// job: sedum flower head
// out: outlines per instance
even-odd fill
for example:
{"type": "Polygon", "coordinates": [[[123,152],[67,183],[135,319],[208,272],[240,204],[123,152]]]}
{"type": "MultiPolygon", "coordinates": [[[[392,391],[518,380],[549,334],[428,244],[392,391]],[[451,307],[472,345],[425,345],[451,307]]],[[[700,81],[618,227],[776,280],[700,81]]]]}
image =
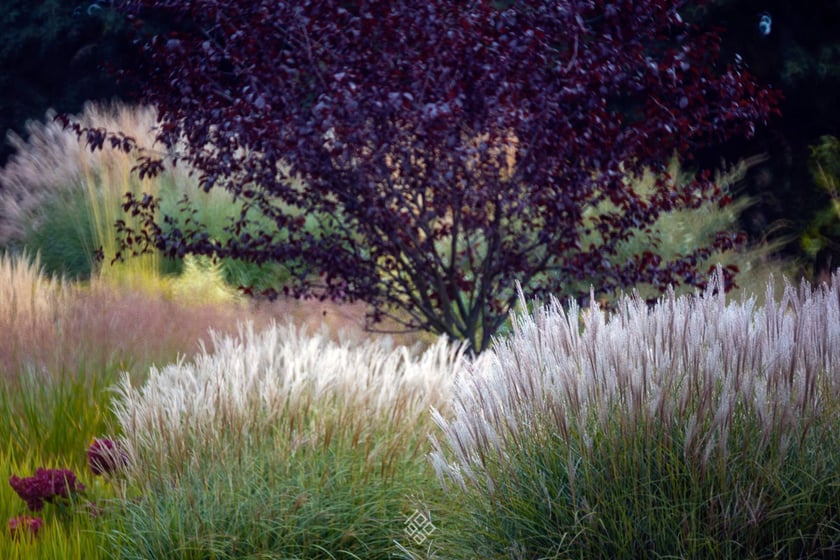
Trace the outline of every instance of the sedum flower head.
{"type": "Polygon", "coordinates": [[[21,538],[22,535],[29,534],[32,538],[36,537],[43,525],[43,520],[39,517],[34,517],[26,515],[10,518],[8,523],[10,535],[11,535],[13,539],[21,538]]]}
{"type": "Polygon", "coordinates": [[[46,502],[54,502],[57,498],[69,499],[72,494],[84,491],[86,487],[78,481],[74,472],[68,469],[52,469],[38,468],[34,476],[22,478],[14,475],[10,477],[9,483],[21,499],[25,501],[30,510],[35,511],[41,510],[46,502]]]}
{"type": "Polygon", "coordinates": [[[125,466],[128,461],[128,455],[120,445],[112,440],[107,438],[95,439],[89,447],[87,453],[89,467],[94,475],[111,474],[125,466]]]}

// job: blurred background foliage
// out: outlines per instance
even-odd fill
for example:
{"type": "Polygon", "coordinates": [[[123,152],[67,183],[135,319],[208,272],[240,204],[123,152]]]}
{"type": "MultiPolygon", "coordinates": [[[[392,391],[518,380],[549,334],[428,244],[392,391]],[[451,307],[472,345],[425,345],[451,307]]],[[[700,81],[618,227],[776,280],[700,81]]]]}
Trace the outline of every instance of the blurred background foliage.
{"type": "MultiPolygon", "coordinates": [[[[698,154],[698,164],[717,169],[746,157],[765,154],[767,159],[749,170],[742,189],[756,202],[741,215],[741,224],[755,241],[777,232],[792,240],[784,245],[784,256],[803,259],[804,271],[811,275],[818,252],[837,251],[840,234],[837,227],[825,227],[826,209],[831,207],[831,191],[821,186],[813,171],[813,153],[828,135],[840,136],[840,109],[835,98],[840,86],[840,0],[814,0],[796,3],[785,0],[712,0],[703,3],[689,2],[683,13],[704,27],[724,27],[724,62],[741,62],[762,80],[784,91],[783,118],[775,120],[750,141],[738,139],[698,154]],[[764,15],[770,18],[769,34],[760,24],[764,15]]],[[[23,135],[27,119],[42,119],[49,108],[68,113],[80,113],[85,101],[131,100],[131,94],[142,84],[119,83],[108,69],[131,65],[131,29],[110,7],[110,0],[4,0],[0,21],[0,132],[11,130],[23,135]]],[[[4,164],[14,149],[4,141],[0,147],[0,165],[4,164]]],[[[833,261],[840,264],[840,255],[833,255],[833,261]]],[[[165,28],[167,22],[155,22],[165,28]]]]}
{"type": "MultiPolygon", "coordinates": [[[[840,106],[837,102],[837,93],[840,89],[840,0],[814,0],[807,2],[791,2],[787,0],[713,0],[692,9],[692,15],[702,27],[718,26],[726,30],[723,36],[724,60],[735,61],[739,59],[763,82],[781,89],[785,97],[781,106],[782,118],[773,121],[751,141],[738,140],[716,147],[701,155],[702,162],[711,164],[761,153],[768,155],[767,160],[749,171],[743,189],[759,202],[743,214],[742,224],[756,238],[772,224],[785,224],[782,229],[792,238],[785,248],[786,256],[802,258],[808,267],[807,273],[817,275],[817,253],[823,249],[822,257],[833,251],[833,267],[840,265],[840,228],[826,228],[823,223],[831,218],[831,196],[828,189],[821,187],[813,171],[813,150],[823,142],[822,136],[840,134],[840,106]],[[762,28],[761,20],[769,16],[770,28],[762,28]],[[814,244],[814,230],[820,230],[818,243],[814,244]]],[[[840,155],[834,151],[835,163],[840,155]]]]}
{"type": "Polygon", "coordinates": [[[815,272],[820,281],[827,281],[827,272],[840,266],[840,214],[840,139],[828,135],[820,138],[820,142],[812,147],[808,162],[809,170],[816,185],[830,197],[830,204],[819,210],[802,235],[801,242],[802,250],[815,261],[815,272]]]}
{"type": "MultiPolygon", "coordinates": [[[[132,49],[129,28],[110,7],[108,0],[3,0],[0,4],[0,117],[0,134],[10,129],[23,134],[28,119],[42,119],[48,109],[52,108],[59,112],[78,113],[86,100],[101,100],[127,96],[130,85],[118,86],[107,66],[119,67],[130,62],[132,49]]],[[[0,147],[0,165],[4,164],[13,149],[4,141],[0,147]]]]}

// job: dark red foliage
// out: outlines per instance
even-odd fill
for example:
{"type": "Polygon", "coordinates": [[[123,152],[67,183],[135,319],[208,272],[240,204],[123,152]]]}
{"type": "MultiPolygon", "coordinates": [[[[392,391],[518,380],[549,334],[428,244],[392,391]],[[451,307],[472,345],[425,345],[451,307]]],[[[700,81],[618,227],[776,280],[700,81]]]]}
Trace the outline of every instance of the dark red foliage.
{"type": "MultiPolygon", "coordinates": [[[[118,3],[141,30],[156,20],[168,22],[169,33],[142,38],[145,66],[135,69],[148,80],[142,98],[159,106],[163,117],[159,136],[170,148],[188,142],[188,151],[179,155],[199,170],[204,188],[225,187],[247,204],[240,220],[231,226],[229,240],[212,240],[199,225],[181,229],[154,224],[149,203],[128,198],[126,207],[150,219],[145,232],[123,228],[129,242],[135,236],[175,257],[190,252],[290,263],[296,282],[290,292],[371,302],[375,318],[390,314],[411,327],[420,327],[468,340],[474,349],[482,350],[505,319],[520,282],[526,295],[582,296],[568,285],[592,280],[599,295],[638,284],[701,283],[706,271],[697,271],[698,258],[710,247],[668,263],[651,251],[621,263],[611,262],[619,242],[647,228],[663,212],[723,196],[706,176],[679,187],[663,171],[675,152],[687,158],[702,146],[736,135],[751,135],[776,109],[779,94],[759,86],[744,68],[719,60],[719,31],[699,31],[680,17],[678,0],[387,1],[343,0],[240,0],[123,0],[118,3]],[[653,197],[642,197],[622,180],[647,168],[662,174],[653,197]],[[584,210],[606,200],[616,209],[585,225],[584,210]],[[247,226],[249,212],[261,213],[275,224],[269,231],[247,226]],[[304,228],[301,215],[319,223],[319,229],[304,228]]],[[[154,172],[158,163],[147,158],[140,172],[154,172]]]]}
{"type": "Polygon", "coordinates": [[[10,485],[22,500],[26,502],[29,509],[33,511],[38,511],[42,509],[45,503],[51,503],[59,499],[69,499],[71,495],[85,490],[85,486],[78,481],[74,472],[67,469],[53,469],[37,468],[34,476],[21,478],[14,475],[9,478],[10,485]]]}

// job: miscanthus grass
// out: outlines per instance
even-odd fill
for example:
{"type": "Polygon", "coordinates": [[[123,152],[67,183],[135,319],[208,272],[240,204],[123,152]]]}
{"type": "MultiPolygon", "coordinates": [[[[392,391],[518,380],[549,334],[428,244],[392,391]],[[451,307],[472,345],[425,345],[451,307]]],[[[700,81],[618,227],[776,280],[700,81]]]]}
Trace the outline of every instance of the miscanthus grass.
{"type": "MultiPolygon", "coordinates": [[[[45,122],[31,121],[27,123],[27,139],[9,132],[8,141],[16,149],[7,165],[0,172],[0,246],[14,249],[25,247],[41,253],[43,263],[49,271],[75,277],[86,277],[96,274],[126,281],[142,277],[147,283],[156,278],[163,269],[162,259],[153,253],[116,266],[110,265],[118,250],[115,223],[121,217],[131,225],[131,218],[123,215],[120,206],[125,192],[159,194],[161,183],[175,181],[171,173],[154,179],[141,179],[131,171],[137,156],[109,147],[93,151],[70,130],[65,130],[54,118],[55,112],[47,112],[45,122]],[[102,259],[97,263],[97,252],[102,259]]],[[[89,104],[78,118],[82,125],[122,131],[138,139],[141,145],[154,150],[153,129],[157,116],[153,108],[89,104]]]]}
{"type": "Polygon", "coordinates": [[[193,359],[150,370],[146,382],[136,387],[128,377],[117,387],[113,406],[122,435],[121,442],[131,458],[126,475],[129,483],[142,490],[139,500],[126,502],[121,518],[122,528],[112,537],[125,558],[392,558],[405,543],[404,520],[425,501],[440,503],[440,490],[425,457],[432,420],[428,413],[430,406],[446,408],[452,381],[466,363],[460,351],[441,341],[420,354],[372,340],[354,344],[333,342],[323,335],[306,335],[291,328],[274,326],[261,331],[244,325],[237,336],[212,336],[213,352],[202,352],[193,359]]]}
{"type": "Polygon", "coordinates": [[[457,381],[451,411],[434,413],[443,433],[430,457],[444,487],[468,503],[468,527],[448,538],[459,539],[480,558],[829,558],[840,552],[840,272],[829,287],[786,286],[781,300],[774,298],[772,283],[763,306],[748,298],[728,304],[714,281],[705,293],[678,297],[672,293],[650,308],[637,298],[622,298],[616,312],[608,316],[596,307],[563,309],[556,301],[515,318],[512,336],[496,342],[483,365],[457,381]]]}
{"type": "MultiPolygon", "coordinates": [[[[78,278],[98,277],[115,283],[149,291],[162,290],[178,298],[190,293],[190,284],[200,278],[197,272],[210,272],[199,279],[205,283],[215,281],[214,297],[219,301],[232,300],[231,289],[223,290],[224,280],[233,287],[246,284],[256,289],[279,288],[288,276],[281,264],[258,265],[225,259],[219,267],[195,260],[185,262],[162,258],[159,254],[149,253],[113,262],[118,252],[124,257],[130,257],[131,247],[121,249],[115,222],[122,219],[129,228],[138,226],[121,208],[126,193],[159,197],[161,215],[171,216],[183,228],[187,222],[204,224],[209,235],[217,239],[227,238],[226,228],[244,209],[223,187],[205,193],[199,186],[198,177],[183,160],[175,167],[168,156],[174,155],[156,142],[157,113],[152,106],[90,103],[74,119],[83,126],[120,132],[135,139],[141,148],[167,161],[164,171],[156,176],[141,178],[131,169],[137,164],[139,152],[126,153],[107,144],[100,150],[92,150],[71,130],[66,130],[55,119],[55,111],[49,111],[44,122],[32,120],[27,123],[25,138],[9,131],[7,140],[15,150],[0,174],[0,248],[38,253],[47,272],[78,278]],[[187,282],[171,284],[172,276],[185,272],[190,277],[187,282]]],[[[271,225],[256,216],[250,216],[254,231],[271,225]]]]}

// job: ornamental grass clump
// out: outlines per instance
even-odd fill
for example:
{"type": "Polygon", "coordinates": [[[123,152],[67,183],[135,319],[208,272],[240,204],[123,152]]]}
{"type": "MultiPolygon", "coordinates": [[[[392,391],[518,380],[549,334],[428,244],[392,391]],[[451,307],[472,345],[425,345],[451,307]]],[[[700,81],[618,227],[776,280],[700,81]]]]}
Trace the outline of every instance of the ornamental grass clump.
{"type": "MultiPolygon", "coordinates": [[[[55,111],[47,111],[45,122],[27,121],[25,138],[9,131],[7,139],[14,151],[6,165],[0,168],[0,249],[38,254],[46,272],[74,279],[99,278],[108,282],[154,293],[157,289],[178,300],[226,302],[236,298],[234,285],[253,285],[260,289],[281,286],[283,267],[226,261],[207,263],[194,260],[165,259],[155,251],[139,255],[129,247],[120,247],[117,223],[129,228],[138,226],[132,216],[121,208],[127,193],[160,197],[161,211],[168,214],[180,209],[191,217],[176,223],[181,229],[196,221],[207,224],[212,238],[223,238],[230,222],[243,211],[243,206],[222,190],[207,194],[199,186],[198,178],[184,161],[153,178],[140,176],[132,170],[141,154],[172,158],[179,148],[167,150],[155,140],[159,113],[151,106],[134,106],[116,102],[109,104],[87,103],[82,113],[70,119],[88,128],[118,130],[132,137],[138,149],[128,154],[110,143],[101,150],[92,150],[86,140],[57,120],[55,111]]],[[[250,235],[263,226],[255,219],[250,235]]]]}
{"type": "Polygon", "coordinates": [[[246,324],[236,336],[211,335],[213,352],[202,351],[193,359],[150,370],[146,383],[135,387],[128,376],[116,389],[114,411],[120,426],[120,443],[130,459],[124,475],[142,494],[140,501],[127,501],[114,539],[124,558],[262,557],[315,558],[391,558],[397,549],[395,542],[403,538],[403,523],[423,493],[440,494],[434,476],[425,459],[432,422],[429,407],[446,407],[452,380],[466,363],[460,350],[441,340],[421,354],[373,340],[355,344],[331,342],[326,334],[309,336],[290,327],[273,326],[261,332],[246,324]]]}
{"type": "Polygon", "coordinates": [[[42,274],[39,255],[33,256],[24,251],[20,256],[13,256],[0,252],[0,334],[0,378],[7,378],[16,375],[22,364],[32,361],[32,357],[40,347],[43,353],[48,353],[43,347],[56,329],[56,324],[68,307],[69,297],[73,290],[69,284],[58,279],[48,277],[42,274]]]}
{"type": "MultiPolygon", "coordinates": [[[[75,277],[88,277],[97,272],[106,276],[124,272],[110,264],[117,252],[115,222],[121,218],[131,226],[131,219],[119,210],[125,192],[158,192],[161,184],[174,182],[177,178],[172,173],[155,181],[141,179],[130,173],[136,158],[114,148],[93,152],[70,130],[55,121],[55,111],[48,111],[45,122],[29,121],[26,126],[27,139],[10,132],[7,139],[15,151],[0,173],[0,246],[15,250],[25,247],[40,252],[42,262],[49,272],[75,277]]],[[[104,105],[90,103],[78,119],[88,127],[117,127],[135,136],[144,147],[155,149],[153,133],[157,113],[152,107],[129,107],[118,104],[104,105]]],[[[123,266],[149,280],[162,270],[162,259],[155,255],[145,255],[123,266]]]]}
{"type": "Polygon", "coordinates": [[[444,487],[468,501],[470,527],[457,536],[481,558],[633,558],[656,557],[705,558],[824,558],[840,549],[840,272],[828,287],[786,286],[782,299],[774,300],[772,280],[763,307],[750,298],[727,304],[717,277],[704,293],[679,297],[671,293],[650,307],[638,298],[624,297],[610,316],[597,307],[564,309],[557,301],[515,318],[512,336],[496,342],[483,365],[457,381],[450,413],[438,410],[434,415],[444,434],[430,457],[444,487]]]}
{"type": "Polygon", "coordinates": [[[258,333],[250,323],[242,326],[237,336],[210,333],[212,352],[203,350],[192,360],[151,368],[145,384],[135,387],[129,375],[118,385],[113,407],[122,432],[121,444],[130,458],[128,469],[137,477],[183,471],[202,459],[204,450],[230,451],[230,445],[242,446],[275,436],[278,430],[287,435],[290,447],[329,445],[333,439],[345,438],[368,451],[368,459],[388,460],[388,448],[369,438],[386,418],[389,430],[402,446],[423,447],[424,433],[432,425],[425,417],[430,406],[444,407],[454,375],[463,362],[461,353],[441,340],[418,356],[405,347],[390,348],[386,342],[334,343],[325,334],[307,335],[294,328],[274,325],[258,333]]]}

